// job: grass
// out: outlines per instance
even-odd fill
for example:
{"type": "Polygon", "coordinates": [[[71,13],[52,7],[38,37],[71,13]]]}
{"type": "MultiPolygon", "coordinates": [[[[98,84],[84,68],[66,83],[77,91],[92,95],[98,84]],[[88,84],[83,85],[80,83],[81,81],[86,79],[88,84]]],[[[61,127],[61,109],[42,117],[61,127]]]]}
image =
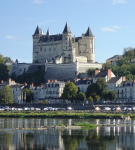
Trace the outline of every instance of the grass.
{"type": "Polygon", "coordinates": [[[31,111],[25,112],[18,112],[14,111],[12,112],[8,112],[0,111],[0,117],[7,117],[22,118],[79,118],[81,116],[86,118],[86,119],[90,118],[101,119],[107,119],[111,116],[117,118],[121,117],[122,116],[130,116],[131,118],[135,118],[135,114],[131,113],[126,114],[120,113],[121,114],[113,113],[82,113],[84,112],[80,113],[75,113],[69,112],[71,113],[58,111],[52,112],[29,112],[31,111]]]}
{"type": "Polygon", "coordinates": [[[71,125],[76,126],[81,126],[81,128],[93,129],[97,127],[96,125],[88,123],[89,122],[84,122],[82,123],[74,123],[71,125]]]}

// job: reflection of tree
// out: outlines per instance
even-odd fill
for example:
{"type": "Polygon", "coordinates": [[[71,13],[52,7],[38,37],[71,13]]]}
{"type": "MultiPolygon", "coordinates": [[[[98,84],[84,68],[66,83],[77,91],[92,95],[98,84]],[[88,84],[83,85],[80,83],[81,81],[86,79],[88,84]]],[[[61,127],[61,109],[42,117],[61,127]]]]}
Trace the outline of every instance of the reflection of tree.
{"type": "Polygon", "coordinates": [[[28,143],[32,142],[34,138],[34,133],[26,133],[26,141],[24,142],[28,143]]]}
{"type": "Polygon", "coordinates": [[[9,145],[12,143],[13,135],[14,134],[8,133],[1,133],[0,136],[0,143],[3,145],[4,149],[8,149],[9,145]]]}
{"type": "Polygon", "coordinates": [[[85,136],[82,135],[82,133],[78,135],[79,134],[75,135],[72,131],[72,135],[65,135],[67,134],[63,135],[62,134],[63,141],[65,148],[65,150],[76,150],[74,149],[78,148],[78,146],[80,142],[81,141],[85,139],[85,136]]]}
{"type": "Polygon", "coordinates": [[[88,135],[86,138],[88,149],[89,150],[93,149],[91,150],[98,150],[96,149],[101,150],[103,150],[107,149],[107,145],[109,141],[110,143],[110,141],[115,139],[115,136],[111,136],[110,134],[110,136],[104,135],[97,135],[96,132],[92,131],[89,130],[88,135]]]}

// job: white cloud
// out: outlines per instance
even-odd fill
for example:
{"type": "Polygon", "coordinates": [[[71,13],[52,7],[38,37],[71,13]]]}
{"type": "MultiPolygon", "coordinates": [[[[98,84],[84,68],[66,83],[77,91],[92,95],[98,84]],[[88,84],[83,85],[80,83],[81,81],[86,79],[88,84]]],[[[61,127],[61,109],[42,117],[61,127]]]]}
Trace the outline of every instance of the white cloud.
{"type": "Polygon", "coordinates": [[[113,4],[115,5],[116,4],[126,4],[127,2],[127,0],[113,0],[113,4]]]}
{"type": "Polygon", "coordinates": [[[17,39],[17,38],[13,36],[8,35],[4,38],[9,39],[17,39]]]}
{"type": "Polygon", "coordinates": [[[119,26],[113,26],[114,29],[121,29],[123,27],[119,26]]]}
{"type": "Polygon", "coordinates": [[[56,20],[46,20],[48,21],[40,22],[39,21],[38,25],[45,24],[50,22],[54,22],[56,20]]]}
{"type": "Polygon", "coordinates": [[[110,31],[108,32],[116,32],[116,30],[112,28],[108,27],[105,27],[100,30],[104,32],[110,31]]]}
{"type": "Polygon", "coordinates": [[[35,4],[40,4],[44,2],[41,0],[32,0],[34,1],[30,1],[35,4]]]}

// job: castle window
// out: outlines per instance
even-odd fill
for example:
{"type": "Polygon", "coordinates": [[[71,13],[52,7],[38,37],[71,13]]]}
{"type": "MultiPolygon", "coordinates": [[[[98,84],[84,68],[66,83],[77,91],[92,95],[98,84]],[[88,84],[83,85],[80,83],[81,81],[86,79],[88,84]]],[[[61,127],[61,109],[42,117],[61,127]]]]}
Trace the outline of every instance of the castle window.
{"type": "Polygon", "coordinates": [[[56,50],[54,47],[54,52],[56,50]]]}
{"type": "Polygon", "coordinates": [[[67,50],[67,47],[66,48],[67,50]]]}
{"type": "Polygon", "coordinates": [[[42,47],[40,47],[40,51],[42,51],[42,47]]]}
{"type": "Polygon", "coordinates": [[[49,51],[51,51],[51,48],[49,48],[49,51]]]}
{"type": "Polygon", "coordinates": [[[46,49],[44,49],[44,52],[46,52],[46,49]]]}
{"type": "Polygon", "coordinates": [[[64,39],[67,40],[67,38],[64,39]]]}

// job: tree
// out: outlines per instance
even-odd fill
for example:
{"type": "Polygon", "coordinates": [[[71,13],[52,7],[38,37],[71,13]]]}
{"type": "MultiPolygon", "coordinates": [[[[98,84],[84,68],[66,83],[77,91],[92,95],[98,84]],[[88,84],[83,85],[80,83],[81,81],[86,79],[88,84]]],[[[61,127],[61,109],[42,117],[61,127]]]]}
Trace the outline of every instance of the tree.
{"type": "Polygon", "coordinates": [[[33,90],[32,90],[25,88],[23,91],[24,94],[26,91],[26,103],[29,103],[34,100],[33,94],[34,96],[33,90]]]}
{"type": "Polygon", "coordinates": [[[86,97],[85,93],[81,92],[79,92],[78,96],[77,94],[77,99],[81,101],[85,101],[86,97]]]}
{"type": "Polygon", "coordinates": [[[102,66],[102,70],[100,71],[106,71],[111,68],[111,65],[108,61],[106,64],[105,62],[102,66]]]}
{"type": "Polygon", "coordinates": [[[0,104],[6,104],[13,103],[13,95],[12,90],[9,86],[5,85],[1,90],[0,88],[0,104]]]}
{"type": "Polygon", "coordinates": [[[9,78],[10,67],[5,66],[7,65],[1,64],[0,65],[0,81],[3,80],[5,81],[6,80],[9,78]]]}
{"type": "Polygon", "coordinates": [[[102,97],[103,91],[106,90],[107,90],[108,85],[106,83],[105,79],[101,78],[98,78],[96,83],[98,88],[97,89],[98,91],[96,95],[100,95],[98,96],[102,97]]]}
{"type": "Polygon", "coordinates": [[[91,102],[93,102],[93,98],[90,96],[89,98],[88,96],[88,101],[91,102]]]}
{"type": "Polygon", "coordinates": [[[87,73],[90,77],[91,76],[95,74],[95,69],[91,68],[90,67],[87,71],[87,73]]]}
{"type": "Polygon", "coordinates": [[[108,99],[108,90],[104,90],[102,96],[105,101],[109,100],[108,99]]]}
{"type": "Polygon", "coordinates": [[[91,96],[94,97],[94,94],[95,96],[98,92],[98,87],[96,83],[92,83],[92,84],[88,86],[86,93],[86,96],[87,98],[91,96]]]}
{"type": "Polygon", "coordinates": [[[78,90],[78,87],[75,86],[73,82],[67,82],[63,91],[63,93],[61,97],[61,98],[71,100],[77,99],[76,98],[78,90]]]}
{"type": "Polygon", "coordinates": [[[112,100],[110,101],[115,100],[116,100],[116,98],[117,96],[115,91],[112,90],[108,92],[108,96],[109,100],[112,100]]]}
{"type": "Polygon", "coordinates": [[[94,101],[97,102],[99,101],[100,97],[99,95],[96,95],[94,101]]]}
{"type": "Polygon", "coordinates": [[[4,64],[5,60],[3,56],[3,55],[0,54],[0,64],[4,64]]]}

